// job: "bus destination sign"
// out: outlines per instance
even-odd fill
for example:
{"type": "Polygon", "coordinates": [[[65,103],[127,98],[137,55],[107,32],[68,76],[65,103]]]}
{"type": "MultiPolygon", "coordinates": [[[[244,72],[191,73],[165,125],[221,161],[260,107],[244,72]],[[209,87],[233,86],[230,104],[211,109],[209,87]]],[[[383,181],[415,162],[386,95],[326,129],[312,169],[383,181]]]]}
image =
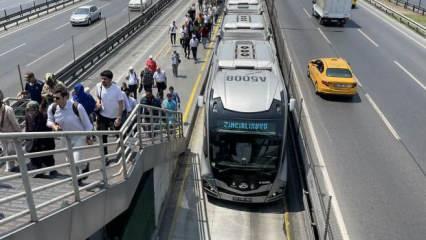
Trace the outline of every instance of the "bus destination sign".
{"type": "Polygon", "coordinates": [[[257,121],[237,120],[219,120],[217,123],[217,127],[220,129],[231,131],[240,131],[261,132],[275,132],[276,128],[275,129],[275,125],[273,122],[263,121],[257,121]]]}

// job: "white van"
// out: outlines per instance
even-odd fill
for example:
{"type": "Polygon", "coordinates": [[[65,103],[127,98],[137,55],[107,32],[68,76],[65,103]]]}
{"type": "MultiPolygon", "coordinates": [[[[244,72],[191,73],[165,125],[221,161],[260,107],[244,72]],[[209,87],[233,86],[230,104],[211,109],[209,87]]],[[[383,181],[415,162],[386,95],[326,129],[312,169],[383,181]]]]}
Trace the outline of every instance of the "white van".
{"type": "Polygon", "coordinates": [[[152,5],[153,1],[154,0],[130,0],[128,6],[129,10],[132,11],[143,11],[152,5]]]}

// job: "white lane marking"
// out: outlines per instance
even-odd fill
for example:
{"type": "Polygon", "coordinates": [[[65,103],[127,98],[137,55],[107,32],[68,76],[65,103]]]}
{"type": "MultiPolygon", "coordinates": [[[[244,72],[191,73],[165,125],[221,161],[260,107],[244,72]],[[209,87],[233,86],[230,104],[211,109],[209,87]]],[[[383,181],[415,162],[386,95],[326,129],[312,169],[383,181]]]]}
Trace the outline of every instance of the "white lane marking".
{"type": "Polygon", "coordinates": [[[400,137],[396,131],[385,116],[373,100],[367,92],[365,95],[368,100],[373,107],[374,109],[378,114],[389,130],[396,140],[397,139],[399,142],[400,138],[400,137]]]}
{"type": "Polygon", "coordinates": [[[54,29],[55,31],[61,29],[61,28],[70,24],[68,21],[67,23],[65,23],[61,25],[54,29]]]}
{"type": "Polygon", "coordinates": [[[328,44],[332,45],[331,41],[330,41],[321,29],[322,28],[318,28],[318,30],[326,41],[328,42],[328,44]]]}
{"type": "Polygon", "coordinates": [[[14,48],[10,49],[9,50],[5,52],[0,54],[0,58],[1,57],[19,48],[27,44],[25,43],[22,44],[14,48]]]}
{"type": "Polygon", "coordinates": [[[357,30],[368,40],[376,47],[379,47],[379,45],[374,41],[365,33],[360,29],[357,30]]]}
{"type": "MultiPolygon", "coordinates": [[[[310,116],[306,103],[302,109],[302,110],[306,117],[307,122],[309,130],[312,134],[311,135],[312,142],[314,143],[314,149],[318,159],[322,175],[323,175],[326,192],[332,197],[331,202],[332,211],[334,212],[339,230],[343,240],[350,240],[350,239],[343,217],[333,186],[331,182],[321,150],[310,116]]],[[[292,69],[293,75],[296,78],[294,82],[295,82],[299,95],[304,99],[299,82],[298,75],[297,75],[294,67],[292,69]]],[[[284,41],[284,45],[288,54],[291,63],[293,63],[287,44],[284,41]]]]}
{"type": "MultiPolygon", "coordinates": [[[[406,37],[413,41],[420,46],[425,49],[426,49],[426,45],[418,41],[411,36],[399,29],[391,23],[388,21],[387,21],[377,14],[378,13],[373,12],[373,10],[369,9],[370,7],[373,8],[372,6],[368,5],[368,8],[366,4],[365,6],[363,5],[367,3],[361,3],[360,6],[361,6],[372,14],[374,15],[382,21],[384,22],[402,34],[406,37]]],[[[390,18],[389,16],[385,15],[386,16],[390,18]]]]}
{"type": "Polygon", "coordinates": [[[61,45],[54,49],[53,49],[45,54],[38,58],[26,65],[27,66],[29,66],[35,63],[44,58],[55,51],[63,47],[64,45],[65,44],[61,44],[61,45]]]}
{"type": "Polygon", "coordinates": [[[62,10],[56,13],[51,15],[49,13],[49,17],[44,18],[39,21],[34,22],[24,26],[24,27],[16,29],[17,30],[12,31],[0,36],[0,39],[15,33],[19,31],[23,30],[36,24],[43,22],[56,16],[67,12],[75,9],[76,8],[81,6],[87,4],[93,0],[88,0],[90,1],[83,1],[82,3],[75,5],[73,5],[73,7],[69,9],[67,9],[63,11],[62,10]]]}
{"type": "Polygon", "coordinates": [[[359,80],[355,74],[353,76],[357,83],[359,87],[363,88],[362,84],[359,80]]]}
{"type": "Polygon", "coordinates": [[[408,75],[419,85],[420,85],[421,88],[426,91],[426,86],[421,82],[412,74],[404,67],[398,62],[396,61],[392,61],[408,75]]]}
{"type": "Polygon", "coordinates": [[[310,15],[312,14],[309,14],[307,10],[304,8],[303,9],[305,13],[308,17],[309,18],[313,17],[310,15]]]}

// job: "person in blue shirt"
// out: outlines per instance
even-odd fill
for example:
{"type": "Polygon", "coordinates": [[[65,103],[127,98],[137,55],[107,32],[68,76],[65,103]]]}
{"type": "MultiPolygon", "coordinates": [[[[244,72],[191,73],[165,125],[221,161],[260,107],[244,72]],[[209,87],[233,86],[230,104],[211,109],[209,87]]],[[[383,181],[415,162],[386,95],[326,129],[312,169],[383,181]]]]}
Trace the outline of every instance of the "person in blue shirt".
{"type": "Polygon", "coordinates": [[[176,102],[177,106],[177,109],[180,109],[181,105],[181,101],[180,97],[178,93],[174,91],[174,87],[172,86],[169,87],[169,92],[172,96],[172,99],[176,102]]]}
{"type": "Polygon", "coordinates": [[[73,101],[81,104],[84,108],[91,119],[92,124],[95,118],[94,113],[96,106],[96,102],[92,95],[89,94],[85,92],[84,87],[81,83],[78,83],[74,86],[73,101]]]}
{"type": "MultiPolygon", "coordinates": [[[[164,100],[162,104],[162,108],[166,109],[167,110],[173,111],[177,111],[177,105],[175,101],[173,100],[172,95],[173,94],[168,93],[167,95],[167,99],[164,100]]],[[[176,119],[176,114],[171,112],[168,112],[167,115],[167,120],[168,124],[172,124],[175,123],[176,119]]]]}
{"type": "Polygon", "coordinates": [[[24,76],[25,80],[27,81],[25,85],[24,91],[21,92],[18,96],[18,97],[29,98],[34,101],[38,102],[40,104],[42,101],[42,97],[41,93],[44,85],[44,82],[35,78],[35,76],[33,72],[26,72],[24,76]]]}

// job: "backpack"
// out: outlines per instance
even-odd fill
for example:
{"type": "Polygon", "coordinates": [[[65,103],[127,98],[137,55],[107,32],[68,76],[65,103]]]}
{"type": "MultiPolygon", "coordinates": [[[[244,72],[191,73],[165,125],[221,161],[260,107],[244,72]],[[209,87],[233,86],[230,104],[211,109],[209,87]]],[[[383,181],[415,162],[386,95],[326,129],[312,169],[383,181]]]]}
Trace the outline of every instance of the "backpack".
{"type": "MultiPolygon", "coordinates": [[[[80,117],[78,109],[78,104],[77,102],[73,102],[72,107],[74,113],[80,120],[80,117]]],[[[53,102],[51,112],[53,116],[56,113],[57,105],[58,104],[54,103],[53,102]]]]}

